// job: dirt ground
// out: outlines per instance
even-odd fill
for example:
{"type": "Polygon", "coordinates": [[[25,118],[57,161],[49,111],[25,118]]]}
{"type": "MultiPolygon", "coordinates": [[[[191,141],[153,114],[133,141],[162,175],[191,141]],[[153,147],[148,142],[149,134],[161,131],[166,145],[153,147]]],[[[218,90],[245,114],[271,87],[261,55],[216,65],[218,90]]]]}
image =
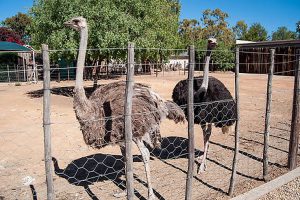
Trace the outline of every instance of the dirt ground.
{"type": "MultiPolygon", "coordinates": [[[[43,100],[38,94],[34,97],[27,94],[42,89],[42,81],[37,84],[25,84],[19,85],[1,83],[0,88],[0,184],[0,199],[46,199],[46,191],[43,146],[43,129],[42,122],[43,100]]],[[[113,196],[114,192],[122,190],[124,183],[122,173],[122,165],[119,146],[109,146],[100,150],[96,150],[86,146],[83,140],[72,106],[72,98],[67,94],[51,94],[51,118],[52,146],[53,156],[57,161],[55,168],[54,181],[55,195],[56,199],[117,199],[113,196]],[[115,175],[115,171],[121,172],[115,175]]],[[[235,196],[263,183],[262,178],[262,162],[263,140],[267,77],[266,75],[240,74],[240,98],[241,104],[240,129],[240,149],[237,182],[234,194],[235,196]]],[[[161,132],[163,139],[162,150],[152,151],[151,170],[151,176],[156,196],[160,199],[184,199],[187,168],[187,124],[176,124],[171,121],[166,120],[162,123],[161,132]]],[[[234,148],[234,132],[227,134],[222,134],[221,130],[214,128],[211,140],[206,173],[195,175],[193,182],[193,199],[229,199],[227,195],[229,184],[234,148]]],[[[273,80],[273,96],[271,117],[270,158],[270,177],[274,178],[287,171],[286,166],[292,108],[293,82],[293,77],[275,76],[273,80]]],[[[165,99],[171,99],[172,90],[178,81],[183,79],[187,76],[176,72],[167,72],[156,77],[152,75],[135,76],[135,82],[147,84],[165,99]]],[[[134,147],[134,169],[136,196],[140,199],[147,199],[147,186],[142,163],[136,147],[134,147]]],[[[211,75],[221,80],[234,95],[234,73],[211,73],[211,75]]],[[[203,148],[202,132],[200,126],[196,125],[195,130],[196,152],[200,152],[203,148]]],[[[51,88],[74,86],[74,81],[63,81],[59,83],[52,81],[51,88]]],[[[105,84],[116,80],[100,80],[99,84],[105,84]]],[[[92,86],[92,81],[85,81],[86,86],[92,86]]],[[[202,73],[195,72],[196,77],[202,73]]]]}

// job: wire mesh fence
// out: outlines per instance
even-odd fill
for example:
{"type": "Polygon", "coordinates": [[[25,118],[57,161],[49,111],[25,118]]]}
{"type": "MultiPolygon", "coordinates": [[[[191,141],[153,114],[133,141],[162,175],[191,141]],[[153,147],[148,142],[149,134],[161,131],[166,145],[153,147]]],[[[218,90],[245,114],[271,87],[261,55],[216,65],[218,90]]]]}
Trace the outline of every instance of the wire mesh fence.
{"type": "MultiPolygon", "coordinates": [[[[126,199],[126,184],[124,156],[124,110],[125,80],[127,72],[126,49],[119,49],[110,49],[109,52],[118,51],[120,57],[88,65],[84,73],[86,94],[89,99],[93,99],[102,106],[89,114],[87,120],[78,123],[72,107],[76,69],[74,63],[63,65],[51,64],[50,74],[51,78],[51,100],[52,164],[53,170],[55,199],[126,199]],[[95,135],[87,136],[91,133],[95,123],[99,126],[95,135]],[[96,98],[97,90],[99,96],[104,98],[96,98]]],[[[150,49],[136,48],[135,73],[134,82],[140,84],[135,90],[136,99],[147,100],[148,104],[140,109],[133,100],[132,124],[134,138],[142,137],[147,149],[144,158],[139,147],[133,144],[133,180],[135,198],[148,199],[149,178],[144,171],[148,151],[150,155],[150,180],[155,196],[159,199],[184,199],[188,169],[189,142],[187,131],[187,120],[183,123],[173,123],[181,120],[166,114],[176,110],[168,104],[168,100],[172,100],[172,92],[178,82],[187,80],[188,60],[184,49],[150,49]],[[159,59],[163,52],[167,55],[172,55],[174,61],[159,59]],[[148,60],[142,59],[144,52],[154,55],[148,60]],[[150,97],[142,97],[148,92],[150,97]]],[[[13,120],[18,122],[16,128],[7,119],[1,124],[0,141],[0,179],[2,183],[0,187],[0,196],[6,199],[28,199],[33,198],[44,199],[47,195],[44,167],[41,116],[41,99],[43,92],[40,85],[31,85],[25,93],[3,86],[4,101],[0,105],[9,113],[2,116],[14,116],[13,120]],[[16,103],[8,104],[11,100],[8,96],[17,93],[16,103]],[[31,102],[22,104],[29,98],[31,102]],[[34,114],[28,109],[35,109],[34,114]]],[[[193,176],[192,199],[226,199],[232,171],[232,161],[234,153],[234,123],[237,119],[234,92],[234,73],[213,73],[209,80],[220,79],[233,97],[219,100],[211,97],[204,102],[196,98],[194,99],[195,129],[195,166],[193,176]],[[197,174],[203,157],[205,131],[201,125],[213,123],[210,139],[205,172],[197,174]]],[[[266,75],[258,75],[240,74],[240,145],[236,187],[234,194],[240,194],[262,183],[263,152],[264,142],[264,125],[267,79],[266,75]]],[[[274,72],[269,151],[269,171],[271,179],[286,171],[292,108],[293,86],[293,76],[280,76],[287,71],[274,72]]],[[[194,87],[199,88],[202,82],[203,61],[199,60],[195,62],[195,72],[194,87]]],[[[187,115],[187,102],[180,104],[183,114],[187,115]]],[[[43,71],[38,67],[39,79],[42,80],[43,71]]],[[[187,94],[187,89],[181,89],[185,98],[187,94]]],[[[57,52],[50,50],[50,56],[57,52]]],[[[218,86],[214,92],[220,93],[218,86]]]]}

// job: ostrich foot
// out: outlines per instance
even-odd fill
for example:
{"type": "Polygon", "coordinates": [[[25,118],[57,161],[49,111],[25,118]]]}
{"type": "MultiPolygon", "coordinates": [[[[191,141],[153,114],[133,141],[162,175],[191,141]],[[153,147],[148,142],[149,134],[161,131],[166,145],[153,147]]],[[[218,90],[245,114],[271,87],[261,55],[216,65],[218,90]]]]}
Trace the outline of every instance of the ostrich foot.
{"type": "Polygon", "coordinates": [[[203,162],[199,165],[201,166],[198,166],[197,173],[198,174],[204,173],[205,172],[207,167],[205,162],[203,162]]]}
{"type": "Polygon", "coordinates": [[[122,190],[124,191],[114,193],[113,196],[117,198],[119,198],[127,196],[127,190],[122,190]]]}
{"type": "Polygon", "coordinates": [[[148,200],[157,200],[158,199],[155,195],[154,193],[153,193],[149,195],[148,200]]]}
{"type": "Polygon", "coordinates": [[[203,160],[203,155],[200,156],[196,159],[198,163],[196,164],[198,164],[197,173],[197,174],[204,173],[205,172],[207,167],[206,166],[206,160],[203,160]]]}

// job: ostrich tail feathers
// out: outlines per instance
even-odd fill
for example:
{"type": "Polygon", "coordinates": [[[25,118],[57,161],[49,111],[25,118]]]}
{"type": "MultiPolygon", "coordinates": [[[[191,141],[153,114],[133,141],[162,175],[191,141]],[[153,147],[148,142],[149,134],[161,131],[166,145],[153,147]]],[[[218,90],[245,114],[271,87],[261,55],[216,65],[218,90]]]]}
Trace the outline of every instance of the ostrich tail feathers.
{"type": "Polygon", "coordinates": [[[168,113],[167,118],[174,121],[176,123],[183,122],[184,124],[185,120],[185,115],[183,111],[178,105],[171,101],[166,101],[165,103],[168,109],[168,113]]]}

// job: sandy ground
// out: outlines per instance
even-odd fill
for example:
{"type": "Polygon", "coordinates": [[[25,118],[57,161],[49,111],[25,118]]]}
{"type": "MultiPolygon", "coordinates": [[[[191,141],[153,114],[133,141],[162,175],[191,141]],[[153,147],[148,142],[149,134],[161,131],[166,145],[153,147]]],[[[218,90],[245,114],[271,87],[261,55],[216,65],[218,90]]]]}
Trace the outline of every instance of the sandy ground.
{"type": "Polygon", "coordinates": [[[300,199],[300,177],[299,177],[294,180],[288,183],[273,191],[258,200],[270,200],[274,199],[285,200],[296,199],[300,199]]]}
{"type": "MultiPolygon", "coordinates": [[[[39,97],[32,97],[26,93],[42,89],[42,82],[36,84],[23,84],[19,86],[4,84],[0,84],[0,120],[0,199],[31,199],[36,196],[40,199],[46,199],[46,190],[43,154],[43,132],[42,121],[43,99],[39,97]],[[27,180],[31,178],[32,182],[27,180]]],[[[97,150],[87,147],[84,143],[72,106],[72,98],[66,96],[53,94],[51,97],[52,145],[53,156],[57,161],[56,171],[62,175],[53,174],[56,199],[115,199],[113,193],[122,189],[124,176],[121,177],[122,165],[119,147],[115,146],[110,146],[97,150]],[[119,170],[119,174],[111,173],[119,170]]],[[[239,157],[237,183],[234,195],[242,193],[262,183],[262,157],[267,75],[260,75],[240,74],[241,124],[240,152],[239,157]]],[[[176,124],[171,121],[165,120],[161,127],[161,133],[163,137],[163,150],[152,151],[151,170],[151,176],[156,196],[160,199],[184,199],[187,168],[187,124],[176,124]]],[[[211,140],[206,173],[199,175],[195,175],[193,182],[193,199],[229,199],[227,195],[229,184],[234,148],[234,133],[222,134],[220,129],[214,128],[211,140]]],[[[273,86],[273,95],[271,121],[270,154],[270,177],[273,178],[287,171],[286,167],[292,103],[293,77],[275,76],[273,86]]],[[[171,99],[172,90],[178,81],[187,77],[181,72],[167,72],[163,77],[161,73],[157,78],[153,75],[136,76],[135,81],[149,85],[165,99],[171,99]]],[[[136,196],[142,199],[147,199],[147,187],[143,167],[136,147],[134,147],[135,160],[134,167],[136,196]]],[[[234,94],[234,73],[212,73],[211,75],[219,78],[234,94]]],[[[198,153],[203,148],[202,132],[199,126],[195,126],[195,132],[196,148],[198,153]]],[[[74,81],[64,81],[59,83],[51,82],[53,88],[57,87],[74,86],[74,81]]],[[[105,84],[113,80],[100,80],[100,84],[105,84]]],[[[85,82],[86,86],[91,86],[93,82],[85,82]]],[[[199,71],[194,75],[200,75],[199,71]]]]}

